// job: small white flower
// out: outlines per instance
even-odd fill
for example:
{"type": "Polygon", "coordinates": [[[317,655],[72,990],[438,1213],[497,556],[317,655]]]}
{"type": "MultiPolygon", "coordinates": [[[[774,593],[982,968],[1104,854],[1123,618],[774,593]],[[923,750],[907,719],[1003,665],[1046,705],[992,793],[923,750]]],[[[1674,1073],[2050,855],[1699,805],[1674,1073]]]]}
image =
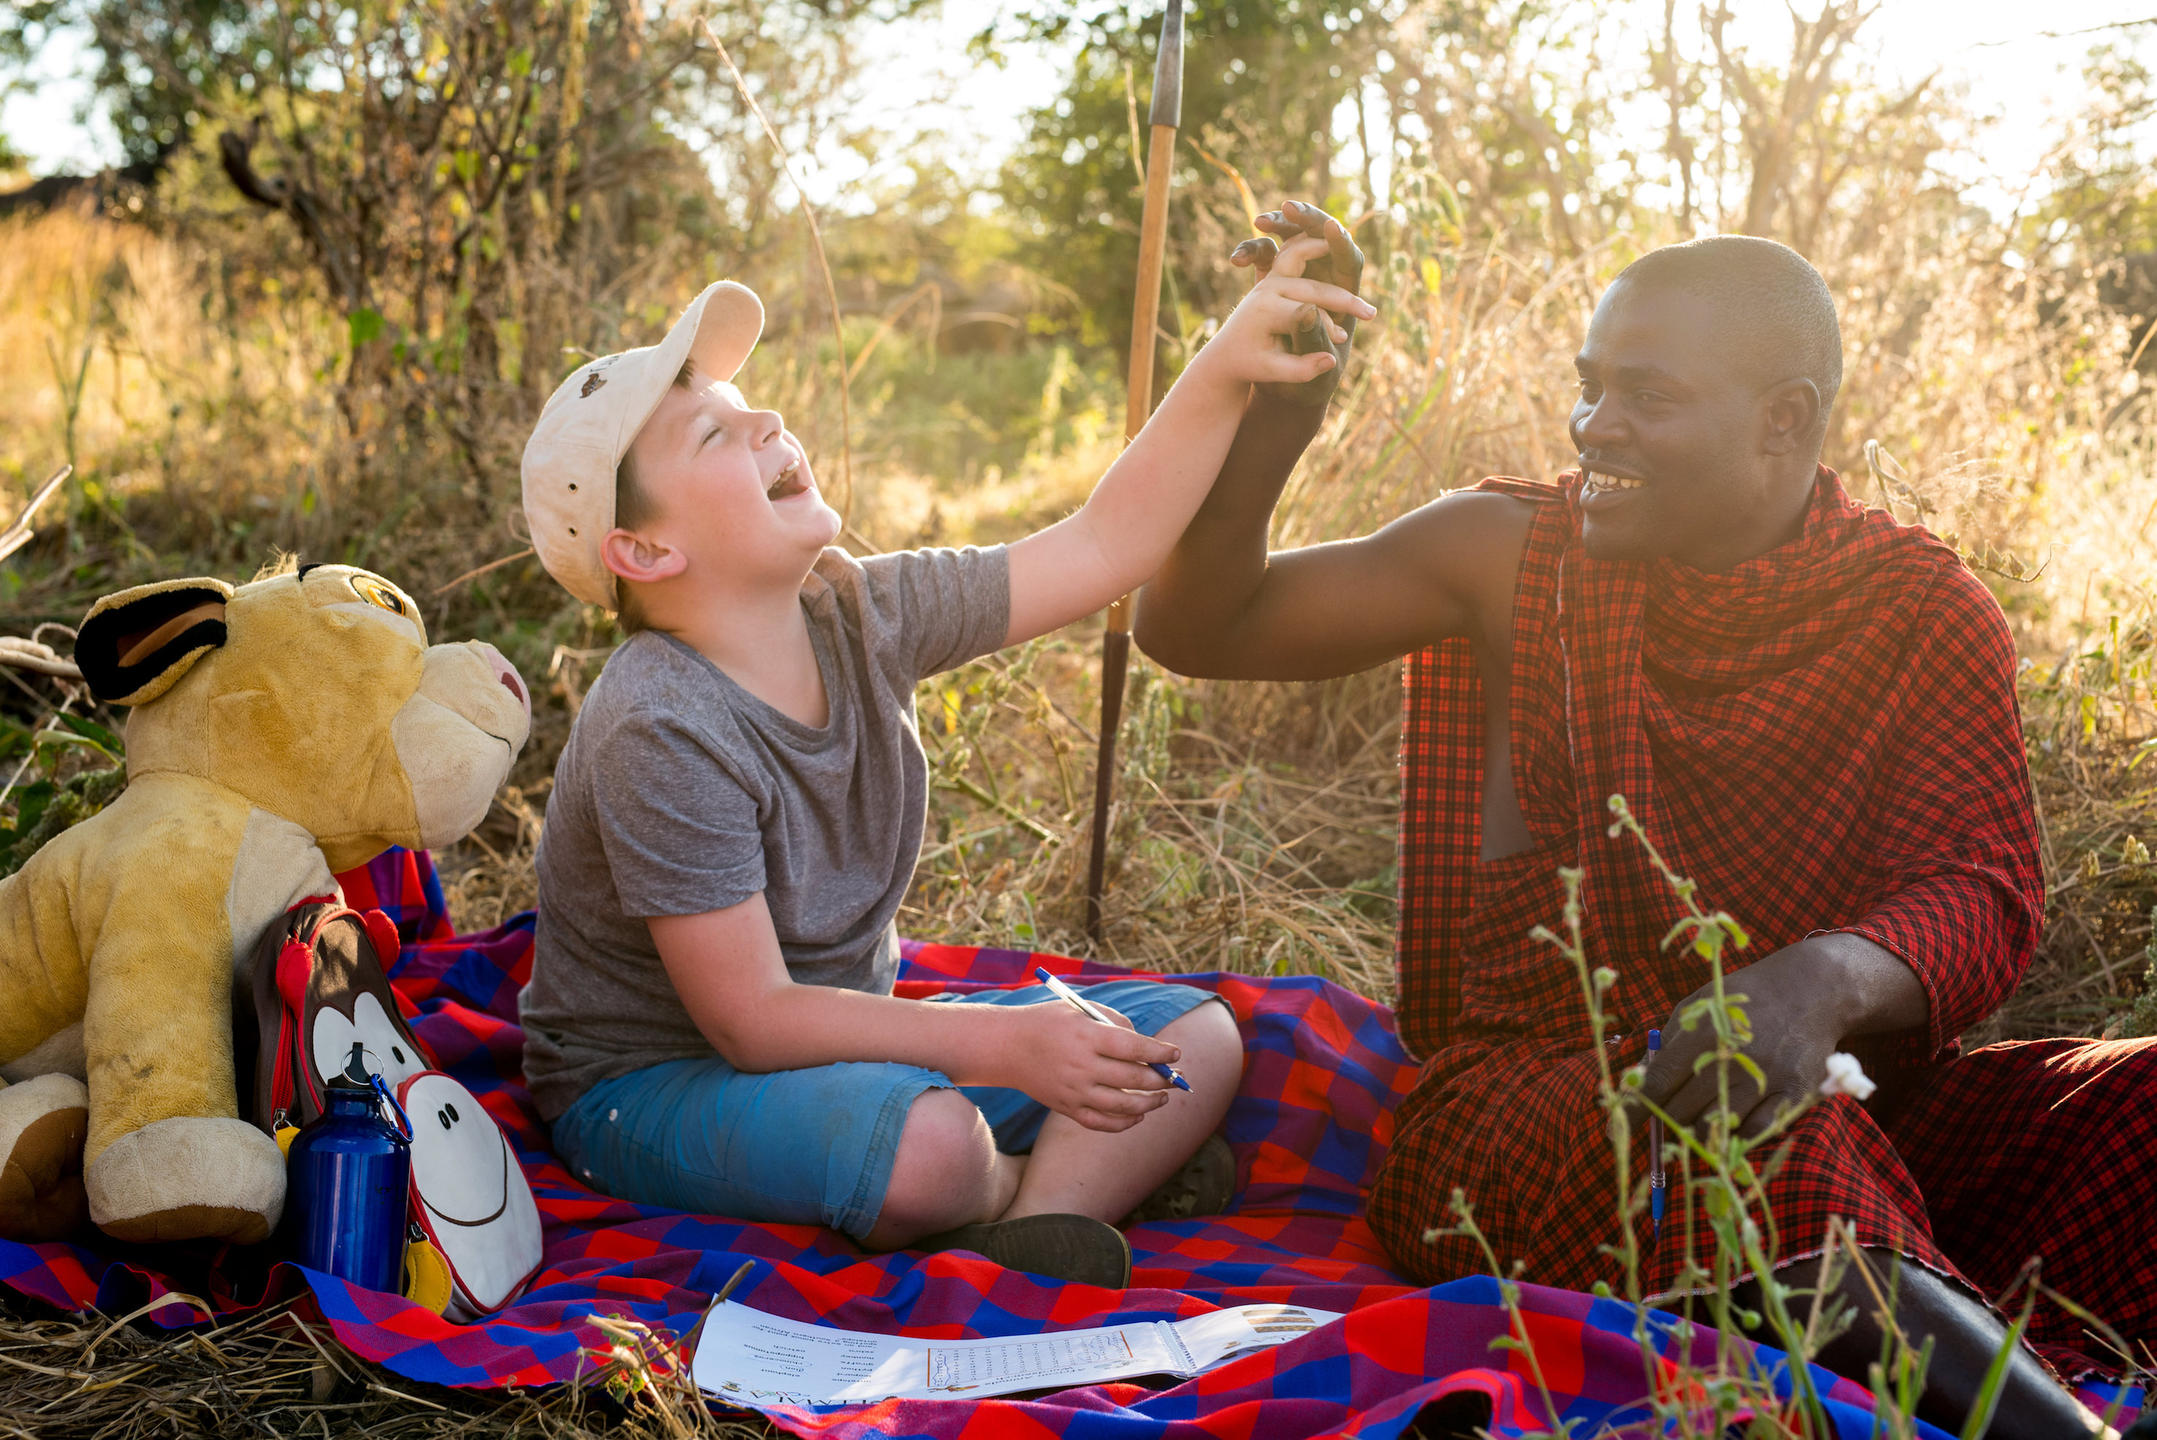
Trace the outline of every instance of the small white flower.
{"type": "Polygon", "coordinates": [[[1864,1072],[1858,1058],[1846,1052],[1834,1052],[1827,1058],[1825,1078],[1819,1087],[1820,1092],[1825,1096],[1848,1095],[1860,1101],[1868,1099],[1875,1092],[1876,1084],[1864,1072]]]}

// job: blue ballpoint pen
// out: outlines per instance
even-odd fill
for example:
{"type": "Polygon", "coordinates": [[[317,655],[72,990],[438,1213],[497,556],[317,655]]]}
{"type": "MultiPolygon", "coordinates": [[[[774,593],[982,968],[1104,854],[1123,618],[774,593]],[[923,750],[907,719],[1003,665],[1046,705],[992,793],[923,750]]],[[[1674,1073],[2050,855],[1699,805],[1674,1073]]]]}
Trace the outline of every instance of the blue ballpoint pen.
{"type": "MultiPolygon", "coordinates": [[[[1036,967],[1035,976],[1055,994],[1095,1021],[1114,1026],[1114,1021],[1084,999],[1064,982],[1041,967],[1036,967]]],[[[1182,1075],[1170,1066],[1156,1063],[1149,1066],[1175,1087],[1191,1093],[1192,1088],[1182,1075]]]]}
{"type": "MultiPolygon", "coordinates": [[[[1664,1213],[1667,1182],[1662,1161],[1663,1137],[1660,1118],[1651,1113],[1649,1120],[1650,1169],[1649,1174],[1652,1237],[1659,1239],[1660,1223],[1664,1213]]],[[[1662,1040],[1659,1028],[1648,1031],[1647,1050],[1651,1057],[1660,1052],[1662,1040]]]]}

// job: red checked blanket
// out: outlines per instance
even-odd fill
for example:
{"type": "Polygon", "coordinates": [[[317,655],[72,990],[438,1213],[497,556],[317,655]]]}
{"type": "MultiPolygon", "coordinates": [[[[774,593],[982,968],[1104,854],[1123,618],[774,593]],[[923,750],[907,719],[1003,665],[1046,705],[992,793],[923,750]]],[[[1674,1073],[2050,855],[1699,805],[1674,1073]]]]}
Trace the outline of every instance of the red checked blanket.
{"type": "MultiPolygon", "coordinates": [[[[2001,1004],[2025,971],[2039,931],[2044,889],[2014,686],[2015,655],[2000,608],[1952,550],[1927,533],[1854,503],[1824,467],[1800,537],[1727,573],[1588,559],[1579,543],[1578,479],[1484,482],[1536,504],[1515,590],[1510,707],[1513,781],[1535,845],[1509,858],[1478,861],[1483,722],[1480,680],[1465,641],[1413,656],[1406,676],[1399,943],[1401,1037],[1426,1060],[1373,1193],[1371,1221],[1405,1271],[1424,1279],[1460,1273],[1479,1264],[1468,1240],[1422,1241],[1460,1186],[1503,1261],[1523,1260],[1527,1280],[1576,1288],[1620,1278],[1599,1246],[1616,1242],[1614,1187],[1584,1001],[1572,963],[1529,931],[1561,925],[1560,865],[1584,868],[1585,938],[1591,964],[1613,968],[1614,1066],[1641,1061],[1646,1033],[1709,977],[1690,949],[1662,945],[1684,910],[1633,837],[1609,835],[1608,797],[1621,793],[1671,866],[1750,931],[1753,960],[1820,930],[1848,930],[1892,950],[1923,979],[1931,1026],[1861,1051],[1884,1091],[1871,1108],[1837,1097],[1808,1115],[1768,1193],[1785,1259],[1819,1253],[1831,1216],[1854,1221],[1859,1237],[1996,1295],[2041,1250],[2045,1280],[2134,1337],[2157,1335],[2157,1288],[2148,1283],[2157,1195],[2146,1160],[2157,1058],[2147,1045],[2057,1041],[1992,1047],[1958,1059],[1957,1035],[2001,1004]]],[[[2031,1333],[2070,1369],[2087,1369],[2070,1347],[2094,1348],[2069,1315],[2044,1305],[2031,1333]]],[[[1676,1205],[1645,1277],[1652,1292],[1669,1288],[1691,1236],[1676,1205]]]]}
{"type": "MultiPolygon", "coordinates": [[[[1389,1269],[1358,1212],[1391,1130],[1388,1114],[1415,1076],[1385,1010],[1314,977],[1176,976],[1216,991],[1236,1012],[1250,1058],[1225,1130],[1238,1155],[1243,1186],[1230,1215],[1132,1228],[1133,1288],[1119,1292],[1045,1283],[963,1255],[863,1254],[833,1232],[809,1226],[763,1226],[624,1203],[579,1186],[552,1154],[520,1078],[516,993],[530,966],[531,915],[480,935],[452,936],[426,860],[395,852],[340,879],[351,902],[389,911],[406,941],[391,980],[435,1059],[467,1084],[511,1134],[546,1226],[544,1269],[512,1307],[471,1326],[453,1325],[411,1303],[247,1252],[110,1245],[87,1233],[71,1243],[0,1244],[0,1286],[60,1307],[126,1316],[146,1301],[184,1291],[229,1316],[290,1293],[355,1353],[411,1380],[479,1388],[588,1381],[609,1342],[592,1320],[608,1314],[681,1334],[745,1259],[754,1267],[735,1297],[788,1318],[933,1337],[1021,1334],[1192,1315],[1226,1305],[1274,1300],[1352,1313],[1343,1322],[1165,1389],[1120,1382],[1023,1399],[909,1401],[817,1412],[782,1407],[766,1412],[784,1431],[839,1440],[953,1440],[1010,1435],[1118,1440],[1215,1440],[1332,1436],[1393,1440],[1430,1404],[1460,1422],[1488,1415],[1491,1435],[1640,1433],[1651,1388],[1672,1390],[1688,1345],[1652,1319],[1646,1342],[1628,1306],[1528,1284],[1518,1292],[1542,1383],[1519,1350],[1492,1348],[1512,1329],[1495,1280],[1467,1275],[1430,1290],[1411,1288],[1389,1269]]],[[[961,946],[908,944],[900,981],[907,993],[1025,983],[1038,962],[1071,977],[1104,978],[1124,972],[1059,957],[961,946]]],[[[1851,1382],[1815,1372],[1836,1437],[1864,1440],[1878,1432],[1867,1394],[1851,1382]]],[[[166,1327],[197,1323],[199,1313],[175,1297],[145,1318],[166,1327]]],[[[2140,1404],[2140,1388],[2084,1390],[2097,1407],[2140,1404]]],[[[1689,1358],[1710,1365],[1717,1338],[1696,1330],[1689,1358]]],[[[1765,1348],[1755,1358],[1787,1393],[1788,1370],[1765,1348]]]]}

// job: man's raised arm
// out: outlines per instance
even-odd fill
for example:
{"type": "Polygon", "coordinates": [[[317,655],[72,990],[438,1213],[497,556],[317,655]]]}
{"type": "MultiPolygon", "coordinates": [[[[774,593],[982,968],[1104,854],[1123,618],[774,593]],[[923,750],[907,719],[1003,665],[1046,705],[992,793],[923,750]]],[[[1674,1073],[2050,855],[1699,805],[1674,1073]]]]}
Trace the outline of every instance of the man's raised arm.
{"type": "MultiPolygon", "coordinates": [[[[1526,525],[1526,504],[1499,495],[1463,494],[1442,497],[1359,539],[1269,554],[1270,517],[1294,465],[1320,426],[1340,363],[1312,386],[1255,387],[1217,481],[1169,558],[1140,593],[1133,635],[1142,650],[1167,668],[1190,676],[1253,679],[1314,679],[1354,673],[1447,637],[1467,634],[1481,605],[1508,595],[1526,525]]],[[[1321,235],[1332,252],[1304,273],[1354,290],[1363,259],[1340,223],[1311,206],[1291,203],[1258,219],[1268,236],[1321,235]]],[[[1269,237],[1241,244],[1231,260],[1265,271],[1276,245],[1269,237]]],[[[1348,336],[1325,332],[1326,317],[1316,315],[1306,344],[1332,343],[1344,363],[1348,336]]]]}

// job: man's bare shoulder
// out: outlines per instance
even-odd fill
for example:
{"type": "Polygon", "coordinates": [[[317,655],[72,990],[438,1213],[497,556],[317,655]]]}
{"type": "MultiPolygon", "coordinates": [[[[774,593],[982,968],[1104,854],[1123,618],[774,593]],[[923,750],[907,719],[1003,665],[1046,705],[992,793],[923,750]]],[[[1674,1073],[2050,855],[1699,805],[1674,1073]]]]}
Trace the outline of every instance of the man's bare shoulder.
{"type": "Polygon", "coordinates": [[[1413,526],[1426,543],[1446,544],[1473,543],[1487,544],[1511,538],[1524,541],[1531,522],[1541,507],[1541,500],[1500,490],[1463,489],[1446,492],[1400,517],[1392,526],[1413,526]]]}
{"type": "Polygon", "coordinates": [[[1440,496],[1399,518],[1375,536],[1395,558],[1427,569],[1428,574],[1446,577],[1446,587],[1461,601],[1474,607],[1494,596],[1509,596],[1531,525],[1542,504],[1538,500],[1494,490],[1459,490],[1440,496]]]}

